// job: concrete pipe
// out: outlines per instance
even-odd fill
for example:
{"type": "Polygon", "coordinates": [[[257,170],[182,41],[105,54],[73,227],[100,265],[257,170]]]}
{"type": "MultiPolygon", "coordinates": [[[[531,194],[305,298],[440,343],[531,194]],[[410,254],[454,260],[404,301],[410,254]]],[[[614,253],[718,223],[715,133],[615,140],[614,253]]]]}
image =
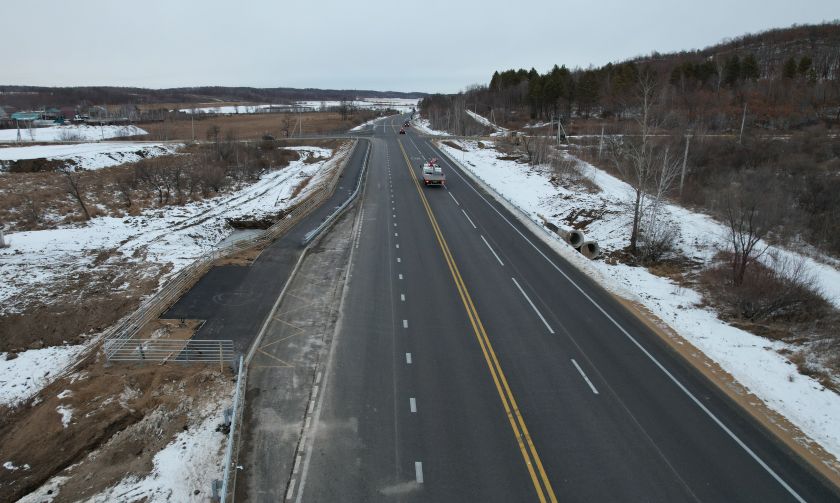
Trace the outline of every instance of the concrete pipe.
{"type": "Polygon", "coordinates": [[[594,259],[598,257],[600,253],[600,249],[598,244],[594,241],[585,241],[580,245],[579,250],[583,255],[589,259],[594,259]]]}
{"type": "Polygon", "coordinates": [[[583,233],[579,230],[571,229],[566,234],[566,240],[570,243],[573,248],[579,248],[585,241],[585,237],[583,233]]]}

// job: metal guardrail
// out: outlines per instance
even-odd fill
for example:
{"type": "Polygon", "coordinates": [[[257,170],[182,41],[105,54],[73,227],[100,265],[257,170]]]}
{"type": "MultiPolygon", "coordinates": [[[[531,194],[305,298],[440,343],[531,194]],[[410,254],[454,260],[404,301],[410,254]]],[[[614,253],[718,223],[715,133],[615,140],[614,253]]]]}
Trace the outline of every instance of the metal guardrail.
{"type": "MultiPolygon", "coordinates": [[[[137,335],[146,324],[157,318],[209,270],[216,261],[254,247],[272,242],[301,220],[325,200],[332,196],[338,183],[339,176],[351,157],[348,153],[339,167],[334,169],[331,177],[312,188],[304,200],[297,204],[279,221],[254,238],[239,241],[207,253],[183,269],[153,296],[142,303],[136,311],[106,332],[104,350],[106,356],[109,361],[116,355],[127,355],[133,345],[130,341],[135,340],[137,335]],[[125,345],[130,347],[123,351],[125,345]]],[[[351,153],[359,140],[355,140],[352,147],[348,149],[351,153]]]]}
{"type": "Polygon", "coordinates": [[[240,415],[240,398],[244,392],[244,387],[246,380],[246,374],[244,371],[244,357],[240,355],[237,377],[237,381],[235,390],[233,408],[231,416],[231,422],[226,449],[224,467],[223,478],[221,485],[220,503],[226,503],[229,491],[229,482],[231,479],[231,468],[233,460],[233,454],[237,431],[238,419],[240,415]]]}
{"type": "Polygon", "coordinates": [[[335,218],[357,197],[361,189],[368,163],[371,145],[369,142],[365,155],[354,192],[338,207],[316,228],[306,234],[302,242],[303,245],[307,245],[315,237],[332,223],[335,218]]]}
{"type": "Polygon", "coordinates": [[[114,361],[161,361],[200,362],[209,363],[218,362],[222,364],[233,361],[235,357],[233,342],[229,340],[208,340],[148,339],[131,339],[127,341],[105,341],[106,353],[110,353],[109,360],[114,361]],[[109,351],[107,346],[115,343],[119,345],[109,351]]]}

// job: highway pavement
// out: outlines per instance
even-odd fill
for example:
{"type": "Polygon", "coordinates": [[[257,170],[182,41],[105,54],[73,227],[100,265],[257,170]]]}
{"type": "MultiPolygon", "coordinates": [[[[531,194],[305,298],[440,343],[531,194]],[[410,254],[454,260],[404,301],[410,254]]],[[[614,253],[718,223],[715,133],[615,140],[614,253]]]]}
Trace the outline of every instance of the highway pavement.
{"type": "Polygon", "coordinates": [[[286,498],[297,501],[704,501],[713,502],[838,501],[838,495],[786,448],[677,355],[620,303],[555,253],[443,157],[430,142],[410,128],[405,136],[397,134],[403,116],[388,119],[373,129],[369,174],[361,208],[363,217],[336,333],[308,437],[309,447],[286,498]],[[447,188],[424,188],[418,180],[422,163],[431,157],[439,158],[447,176],[447,188]]]}

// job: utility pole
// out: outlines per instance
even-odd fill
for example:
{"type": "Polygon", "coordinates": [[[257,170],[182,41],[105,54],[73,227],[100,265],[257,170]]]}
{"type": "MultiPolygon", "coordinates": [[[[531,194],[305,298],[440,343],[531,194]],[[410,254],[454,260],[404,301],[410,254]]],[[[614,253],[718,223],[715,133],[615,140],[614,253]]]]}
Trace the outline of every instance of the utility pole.
{"type": "Polygon", "coordinates": [[[744,130],[745,122],[747,108],[747,104],[745,101],[744,106],[744,108],[742,117],[742,121],[740,131],[738,144],[742,144],[742,139],[744,130]]]}
{"type": "Polygon", "coordinates": [[[601,131],[599,141],[598,154],[598,158],[601,159],[602,155],[604,136],[604,127],[602,124],[601,131]]]}
{"type": "Polygon", "coordinates": [[[689,146],[691,137],[690,131],[686,136],[686,145],[684,153],[684,157],[682,165],[679,188],[679,192],[680,196],[682,196],[685,174],[686,173],[687,159],[689,150],[689,146]]]}
{"type": "Polygon", "coordinates": [[[561,138],[566,139],[567,139],[567,135],[564,128],[563,128],[561,120],[559,115],[558,114],[557,120],[558,124],[557,133],[557,142],[559,147],[561,143],[561,138]],[[562,132],[562,137],[561,134],[561,130],[562,132]]]}

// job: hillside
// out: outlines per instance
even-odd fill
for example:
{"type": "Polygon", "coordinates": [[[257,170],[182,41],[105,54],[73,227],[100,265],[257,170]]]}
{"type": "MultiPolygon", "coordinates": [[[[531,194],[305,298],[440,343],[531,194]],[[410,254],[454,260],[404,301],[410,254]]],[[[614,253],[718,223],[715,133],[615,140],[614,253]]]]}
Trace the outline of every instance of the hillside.
{"type": "Polygon", "coordinates": [[[101,86],[89,87],[46,87],[7,85],[0,85],[0,105],[22,109],[40,108],[46,104],[76,104],[84,102],[101,105],[165,103],[197,103],[220,102],[260,102],[283,103],[295,100],[336,100],[360,98],[380,98],[384,97],[405,98],[425,97],[425,93],[410,93],[386,91],[360,90],[335,90],[311,88],[301,89],[279,87],[275,88],[227,87],[214,86],[158,89],[101,86]]]}

